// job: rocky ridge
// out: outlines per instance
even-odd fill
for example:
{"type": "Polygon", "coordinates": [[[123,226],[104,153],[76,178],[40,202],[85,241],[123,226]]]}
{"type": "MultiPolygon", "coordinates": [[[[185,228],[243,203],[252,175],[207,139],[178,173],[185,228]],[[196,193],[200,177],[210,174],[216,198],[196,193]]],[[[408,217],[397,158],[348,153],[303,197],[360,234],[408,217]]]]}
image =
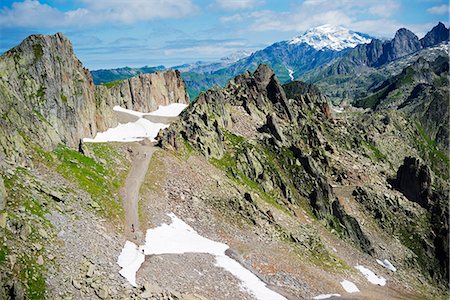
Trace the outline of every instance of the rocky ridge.
{"type": "Polygon", "coordinates": [[[147,111],[157,109],[158,105],[165,105],[169,103],[189,103],[189,98],[186,93],[184,84],[178,71],[169,71],[153,74],[148,74],[124,81],[109,89],[102,86],[95,86],[88,70],[84,68],[73,52],[71,41],[58,32],[54,36],[40,35],[33,35],[24,40],[20,45],[4,53],[0,58],[0,93],[3,100],[0,106],[0,113],[4,116],[1,120],[0,143],[7,158],[14,162],[25,161],[24,154],[27,150],[27,142],[31,139],[46,150],[50,150],[60,143],[77,148],[83,137],[92,137],[110,127],[117,125],[117,120],[111,108],[116,105],[147,111]]]}

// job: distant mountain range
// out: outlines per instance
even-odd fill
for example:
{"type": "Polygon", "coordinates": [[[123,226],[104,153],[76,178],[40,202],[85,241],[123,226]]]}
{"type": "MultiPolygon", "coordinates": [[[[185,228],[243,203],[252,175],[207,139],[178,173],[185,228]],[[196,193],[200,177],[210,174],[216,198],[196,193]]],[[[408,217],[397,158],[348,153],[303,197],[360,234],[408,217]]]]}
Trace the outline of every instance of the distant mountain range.
{"type": "Polygon", "coordinates": [[[368,89],[375,87],[390,77],[399,74],[403,68],[412,63],[419,56],[428,56],[433,52],[439,52],[443,55],[448,55],[448,46],[438,47],[441,43],[449,41],[449,31],[443,23],[439,23],[421,39],[420,39],[412,32],[404,28],[399,29],[392,40],[382,41],[378,39],[374,39],[368,44],[359,45],[341,57],[319,67],[300,77],[300,79],[317,85],[330,97],[333,102],[338,102],[345,99],[351,102],[355,98],[359,98],[363,97],[368,89]]]}
{"type": "MultiPolygon", "coordinates": [[[[281,82],[288,82],[295,79],[300,79],[311,83],[315,83],[322,87],[327,95],[335,102],[344,98],[354,97],[356,94],[347,94],[341,89],[349,87],[340,83],[352,82],[356,79],[353,75],[380,68],[393,61],[424,49],[433,47],[449,39],[449,31],[444,24],[440,23],[420,39],[412,32],[404,28],[399,29],[392,40],[383,41],[362,33],[352,31],[342,27],[324,25],[310,29],[303,34],[286,41],[277,42],[263,49],[250,54],[245,52],[237,53],[218,62],[199,62],[171,67],[181,71],[192,100],[201,92],[215,85],[224,86],[231,78],[248,70],[253,72],[258,65],[264,63],[271,67],[281,82]],[[340,89],[331,91],[334,81],[339,81],[340,89]]],[[[160,67],[126,68],[91,71],[95,83],[100,84],[133,76],[139,74],[159,71],[167,68],[160,67]]],[[[371,81],[375,84],[387,79],[384,75],[371,81]]]]}

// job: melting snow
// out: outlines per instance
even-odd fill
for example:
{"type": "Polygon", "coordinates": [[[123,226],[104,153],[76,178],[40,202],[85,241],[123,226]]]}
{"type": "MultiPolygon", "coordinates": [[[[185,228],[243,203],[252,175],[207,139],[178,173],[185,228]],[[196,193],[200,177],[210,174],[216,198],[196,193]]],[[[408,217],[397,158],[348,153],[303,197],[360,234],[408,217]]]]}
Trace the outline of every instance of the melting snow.
{"type": "Polygon", "coordinates": [[[143,113],[123,108],[119,106],[115,106],[113,110],[118,112],[125,113],[138,119],[133,122],[129,122],[124,124],[120,124],[114,128],[110,128],[104,132],[100,132],[93,138],[84,138],[83,142],[127,142],[140,141],[146,138],[150,139],[151,141],[155,141],[156,136],[160,130],[169,127],[169,124],[151,122],[143,117],[147,115],[166,117],[175,117],[179,115],[183,109],[187,107],[187,104],[173,103],[166,106],[159,106],[158,110],[150,113],[143,113]]]}
{"type": "Polygon", "coordinates": [[[378,276],[373,272],[369,269],[363,266],[359,265],[355,266],[355,268],[359,270],[367,279],[367,280],[373,284],[377,284],[378,285],[383,286],[386,284],[386,280],[384,277],[378,276]]]}
{"type": "Polygon", "coordinates": [[[136,273],[145,259],[145,255],[141,253],[136,245],[130,241],[126,241],[125,245],[120,254],[117,262],[120,267],[123,267],[119,273],[129,281],[131,285],[136,286],[136,273]]]}
{"type": "Polygon", "coordinates": [[[341,286],[343,287],[345,291],[349,293],[353,293],[360,292],[360,291],[354,283],[347,280],[344,280],[340,282],[341,286]]]}
{"type": "MultiPolygon", "coordinates": [[[[228,245],[210,240],[201,236],[191,227],[176,216],[174,213],[168,214],[172,220],[171,224],[163,224],[156,228],[147,230],[146,234],[145,245],[136,250],[136,246],[133,253],[142,251],[145,255],[168,254],[199,253],[205,253],[214,255],[216,260],[216,265],[225,269],[241,280],[241,287],[258,299],[265,300],[287,299],[279,294],[269,289],[263,281],[236,261],[226,255],[225,251],[229,248],[228,245]]],[[[135,269],[134,260],[129,259],[133,267],[122,266],[121,274],[129,280],[133,284],[130,278],[135,280],[135,272],[139,269],[135,269]],[[134,271],[133,277],[127,272],[134,271]]],[[[132,248],[126,244],[123,251],[127,248],[132,248]]],[[[127,249],[127,253],[132,251],[127,249]]]]}
{"type": "Polygon", "coordinates": [[[376,259],[377,263],[390,270],[394,272],[396,272],[397,269],[386,259],[383,260],[383,261],[376,259]]]}
{"type": "Polygon", "coordinates": [[[312,298],[316,300],[327,299],[333,297],[339,297],[342,295],[338,294],[323,294],[319,295],[312,298]]]}
{"type": "Polygon", "coordinates": [[[154,141],[159,131],[160,130],[169,127],[169,125],[160,123],[154,123],[148,120],[141,118],[140,117],[137,121],[119,125],[104,132],[98,133],[94,139],[86,138],[83,139],[84,142],[125,142],[140,141],[146,138],[151,139],[149,140],[154,141]]]}

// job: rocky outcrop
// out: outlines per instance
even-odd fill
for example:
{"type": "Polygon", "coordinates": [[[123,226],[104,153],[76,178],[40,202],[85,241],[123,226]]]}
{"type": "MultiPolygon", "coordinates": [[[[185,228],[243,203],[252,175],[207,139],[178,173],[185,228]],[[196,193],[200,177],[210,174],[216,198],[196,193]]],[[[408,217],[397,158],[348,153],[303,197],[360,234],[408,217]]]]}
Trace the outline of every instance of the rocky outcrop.
{"type": "Polygon", "coordinates": [[[372,249],[370,242],[361,229],[357,221],[346,213],[334,196],[325,175],[327,159],[320,153],[325,146],[320,124],[328,122],[331,117],[327,101],[314,86],[298,82],[291,82],[283,87],[269,67],[261,64],[253,74],[247,72],[230,81],[223,90],[213,89],[201,94],[195,103],[185,110],[178,121],[170,126],[159,138],[159,142],[162,147],[176,150],[184,148],[187,142],[217,165],[222,167],[231,176],[245,183],[251,182],[259,186],[266,195],[274,195],[276,202],[285,207],[299,204],[306,199],[309,203],[312,211],[317,218],[324,220],[333,227],[345,228],[341,234],[366,252],[371,253],[372,249]]]}
{"type": "Polygon", "coordinates": [[[111,109],[114,104],[145,111],[156,109],[158,105],[162,105],[174,102],[189,103],[184,84],[178,72],[171,71],[148,75],[144,75],[122,82],[110,89],[95,86],[88,70],[84,68],[74,54],[71,42],[60,33],[53,35],[33,35],[24,40],[21,44],[0,56],[0,96],[2,100],[0,104],[0,144],[7,157],[13,162],[26,161],[24,154],[30,146],[30,141],[49,151],[60,143],[76,148],[82,138],[95,136],[97,132],[118,124],[111,109]]]}
{"type": "Polygon", "coordinates": [[[186,87],[180,73],[176,70],[167,70],[169,71],[158,72],[150,74],[144,74],[128,79],[114,83],[111,87],[100,85],[95,87],[96,111],[96,123],[98,132],[117,125],[115,113],[110,109],[114,106],[120,106],[129,109],[144,112],[148,112],[156,110],[161,105],[167,105],[171,103],[177,103],[190,104],[190,99],[186,92],[186,87]]]}
{"type": "Polygon", "coordinates": [[[433,46],[445,41],[449,41],[449,34],[450,30],[446,28],[444,24],[440,21],[437,25],[420,40],[421,44],[424,48],[433,46]]]}
{"type": "Polygon", "coordinates": [[[379,59],[375,62],[374,67],[379,66],[398,58],[417,51],[421,49],[422,47],[418,37],[412,32],[405,28],[400,28],[396,33],[395,37],[390,41],[383,44],[383,53],[379,59]]]}

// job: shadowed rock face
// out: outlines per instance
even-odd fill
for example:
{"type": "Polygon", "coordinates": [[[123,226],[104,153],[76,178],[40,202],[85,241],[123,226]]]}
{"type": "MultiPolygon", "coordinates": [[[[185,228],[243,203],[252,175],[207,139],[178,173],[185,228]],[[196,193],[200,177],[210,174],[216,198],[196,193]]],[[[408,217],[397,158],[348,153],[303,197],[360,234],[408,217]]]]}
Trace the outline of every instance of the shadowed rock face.
{"type": "Polygon", "coordinates": [[[423,207],[428,208],[431,195],[431,185],[432,181],[431,177],[431,173],[429,169],[426,165],[421,164],[418,159],[411,157],[405,157],[403,165],[397,170],[396,184],[398,188],[409,200],[417,203],[423,207]]]}
{"type": "Polygon", "coordinates": [[[379,66],[384,64],[395,59],[414,52],[421,50],[422,46],[417,36],[413,33],[407,29],[401,27],[396,33],[394,39],[384,44],[383,45],[383,53],[382,55],[375,64],[375,66],[379,66]]]}
{"type": "Polygon", "coordinates": [[[432,46],[444,41],[448,41],[449,39],[449,29],[447,29],[443,23],[439,22],[438,24],[420,40],[421,43],[424,48],[432,46]]]}
{"type": "Polygon", "coordinates": [[[44,35],[33,35],[24,40],[21,44],[0,56],[0,112],[3,116],[0,121],[0,143],[7,157],[14,162],[24,160],[23,154],[29,146],[28,142],[33,142],[48,150],[60,143],[73,147],[77,147],[82,137],[93,137],[98,132],[117,124],[117,120],[111,108],[116,105],[143,111],[155,110],[158,106],[176,102],[188,104],[189,100],[180,74],[176,71],[171,71],[141,76],[124,81],[110,89],[103,86],[95,86],[88,70],[84,68],[73,52],[72,44],[64,35],[58,33],[52,36],[44,35]]]}

